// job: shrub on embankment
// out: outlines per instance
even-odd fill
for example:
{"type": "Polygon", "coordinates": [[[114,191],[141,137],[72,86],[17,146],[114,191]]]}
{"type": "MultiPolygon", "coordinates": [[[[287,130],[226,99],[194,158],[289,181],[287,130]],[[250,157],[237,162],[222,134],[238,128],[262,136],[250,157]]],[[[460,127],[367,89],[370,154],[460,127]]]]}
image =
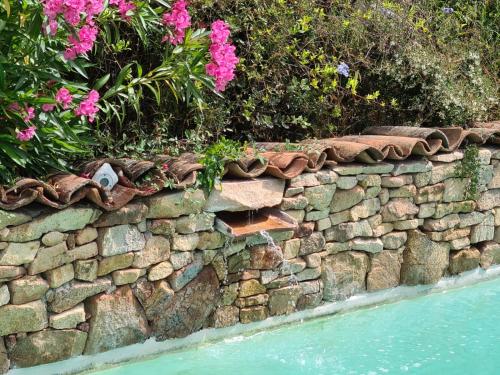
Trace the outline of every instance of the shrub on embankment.
{"type": "Polygon", "coordinates": [[[356,132],[369,125],[466,125],[474,121],[498,118],[498,24],[500,20],[500,4],[496,1],[481,2],[428,0],[417,2],[404,1],[290,0],[192,0],[188,5],[183,1],[88,0],[82,2],[96,7],[81,11],[73,21],[67,19],[63,9],[44,10],[44,4],[66,4],[62,1],[26,0],[22,2],[2,0],[0,4],[0,109],[0,182],[7,182],[19,175],[40,176],[55,169],[72,168],[74,161],[103,155],[132,156],[189,149],[203,150],[206,144],[223,136],[237,140],[295,140],[307,137],[321,137],[356,132]],[[235,77],[222,95],[216,89],[216,76],[205,69],[211,60],[209,30],[215,19],[224,19],[230,24],[239,62],[235,77]],[[178,5],[179,18],[163,18],[175,9],[178,5]],[[79,38],[74,38],[84,26],[87,33],[79,38]]]}

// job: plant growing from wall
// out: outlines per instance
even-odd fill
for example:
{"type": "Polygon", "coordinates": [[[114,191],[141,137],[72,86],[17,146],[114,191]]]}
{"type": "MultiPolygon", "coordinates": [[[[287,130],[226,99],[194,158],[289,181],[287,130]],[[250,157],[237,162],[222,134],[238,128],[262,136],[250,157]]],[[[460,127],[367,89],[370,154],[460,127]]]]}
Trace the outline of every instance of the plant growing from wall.
{"type": "Polygon", "coordinates": [[[466,199],[477,199],[478,193],[478,188],[481,171],[481,168],[479,156],[479,150],[477,146],[473,144],[466,147],[463,158],[460,162],[456,167],[455,172],[455,176],[458,178],[467,179],[466,194],[466,199]]]}
{"type": "Polygon", "coordinates": [[[198,175],[198,183],[204,188],[210,192],[219,183],[223,176],[225,169],[225,165],[229,162],[238,160],[245,155],[245,150],[247,149],[247,145],[222,137],[219,141],[211,145],[206,148],[200,161],[204,168],[198,175]]]}

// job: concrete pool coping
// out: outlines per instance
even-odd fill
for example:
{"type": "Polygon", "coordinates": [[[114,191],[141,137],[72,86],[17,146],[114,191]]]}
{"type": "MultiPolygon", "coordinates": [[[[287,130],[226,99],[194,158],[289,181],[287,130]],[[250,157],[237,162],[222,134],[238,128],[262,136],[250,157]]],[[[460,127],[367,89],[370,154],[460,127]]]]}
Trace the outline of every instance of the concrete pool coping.
{"type": "Polygon", "coordinates": [[[500,277],[500,264],[485,270],[479,268],[455,277],[447,277],[440,280],[436,285],[400,286],[392,289],[376,292],[357,295],[344,301],[328,303],[313,309],[297,312],[290,315],[269,318],[263,321],[246,324],[239,324],[230,327],[216,329],[212,328],[203,330],[181,339],[168,340],[160,342],[150,339],[143,343],[121,348],[90,356],[82,356],[50,364],[28,368],[11,370],[8,374],[13,375],[38,375],[73,374],[103,370],[107,368],[123,365],[128,362],[142,361],[166,354],[173,351],[184,349],[198,345],[215,342],[240,335],[250,335],[268,329],[280,326],[358,309],[420,296],[473,285],[480,282],[494,279],[500,277]]]}

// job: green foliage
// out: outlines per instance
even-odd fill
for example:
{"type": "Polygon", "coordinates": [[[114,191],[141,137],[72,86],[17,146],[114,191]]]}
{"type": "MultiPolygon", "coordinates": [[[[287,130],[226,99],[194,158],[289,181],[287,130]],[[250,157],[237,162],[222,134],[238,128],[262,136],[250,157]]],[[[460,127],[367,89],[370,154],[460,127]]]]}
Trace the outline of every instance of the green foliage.
{"type": "MultiPolygon", "coordinates": [[[[268,1],[264,0],[194,0],[192,4],[198,12],[198,17],[208,19],[217,14],[231,21],[235,31],[233,38],[242,59],[236,81],[225,94],[225,99],[213,98],[205,111],[205,117],[197,119],[197,126],[209,132],[227,123],[226,135],[234,134],[241,139],[270,140],[296,140],[306,137],[321,137],[361,131],[365,126],[378,125],[446,126],[450,124],[465,125],[473,121],[498,117],[498,27],[500,11],[498,1],[479,2],[427,0],[418,2],[325,0],[268,1]],[[337,64],[346,62],[351,70],[349,79],[337,73],[337,64]],[[442,7],[454,7],[453,14],[445,14],[442,7]]],[[[190,121],[181,126],[193,126],[190,121]]]]}
{"type": "Polygon", "coordinates": [[[246,148],[246,144],[242,144],[238,142],[222,137],[218,142],[211,145],[206,148],[200,161],[204,168],[198,175],[198,183],[210,192],[222,178],[225,169],[225,165],[227,162],[239,160],[244,155],[246,148]]]}
{"type": "Polygon", "coordinates": [[[479,148],[475,145],[470,145],[466,147],[463,158],[457,166],[455,170],[455,174],[457,178],[467,179],[468,182],[466,190],[466,199],[478,199],[478,189],[479,181],[481,173],[481,168],[479,156],[479,148]]]}
{"type": "Polygon", "coordinates": [[[42,104],[55,104],[53,87],[59,87],[63,85],[71,90],[75,98],[82,98],[88,87],[77,80],[72,80],[69,76],[77,76],[82,68],[81,63],[65,64],[60,53],[63,46],[60,40],[50,40],[41,33],[43,18],[41,5],[39,1],[26,0],[21,2],[17,1],[3,1],[3,11],[0,7],[0,121],[2,125],[0,129],[0,182],[11,181],[21,174],[26,175],[40,175],[55,169],[67,169],[72,157],[82,157],[88,154],[88,146],[91,142],[84,134],[88,129],[87,125],[78,119],[69,111],[58,111],[47,113],[38,110],[42,104]],[[38,127],[36,135],[30,142],[22,142],[16,138],[16,133],[25,129],[30,125],[38,127]],[[23,119],[27,107],[37,108],[37,117],[27,124],[23,119]],[[11,109],[18,104],[19,110],[11,109]]]}
{"type": "Polygon", "coordinates": [[[77,29],[60,20],[57,32],[52,36],[47,34],[47,19],[43,11],[43,2],[39,0],[10,1],[4,0],[0,3],[0,117],[2,124],[0,131],[0,183],[10,182],[18,176],[40,176],[56,170],[71,169],[74,161],[106,153],[142,155],[152,151],[160,151],[167,140],[163,136],[170,134],[170,128],[162,126],[170,113],[198,112],[205,106],[204,95],[210,91],[216,96],[213,79],[206,75],[205,66],[208,61],[208,32],[203,29],[188,29],[183,43],[173,46],[169,43],[162,43],[162,39],[169,31],[161,22],[161,16],[169,9],[169,3],[162,1],[134,1],[136,7],[130,19],[123,20],[115,7],[108,7],[108,1],[95,21],[100,33],[92,51],[72,61],[66,61],[62,54],[67,47],[69,35],[77,35],[77,29]],[[100,92],[100,112],[96,122],[89,124],[86,118],[75,114],[75,109],[92,88],[100,92]],[[69,90],[73,98],[72,108],[64,108],[55,101],[55,92],[63,87],[69,90]],[[33,139],[20,139],[19,133],[29,128],[37,130],[33,139]],[[156,121],[142,123],[142,112],[153,113],[156,121]],[[28,109],[36,114],[34,118],[26,120],[28,109]],[[53,109],[44,111],[43,104],[53,105],[53,109]],[[160,138],[151,137],[153,126],[160,138]]]}

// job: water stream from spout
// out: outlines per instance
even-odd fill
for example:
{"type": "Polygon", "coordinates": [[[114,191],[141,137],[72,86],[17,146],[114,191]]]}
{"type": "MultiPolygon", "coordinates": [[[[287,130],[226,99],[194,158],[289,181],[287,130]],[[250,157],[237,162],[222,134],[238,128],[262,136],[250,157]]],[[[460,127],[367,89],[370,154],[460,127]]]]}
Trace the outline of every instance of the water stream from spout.
{"type": "Polygon", "coordinates": [[[288,281],[289,285],[298,285],[298,279],[292,270],[289,262],[284,256],[280,248],[276,244],[274,240],[270,234],[265,230],[260,230],[260,234],[267,242],[268,246],[272,252],[276,254],[279,258],[281,262],[280,265],[280,276],[288,276],[288,281]]]}

